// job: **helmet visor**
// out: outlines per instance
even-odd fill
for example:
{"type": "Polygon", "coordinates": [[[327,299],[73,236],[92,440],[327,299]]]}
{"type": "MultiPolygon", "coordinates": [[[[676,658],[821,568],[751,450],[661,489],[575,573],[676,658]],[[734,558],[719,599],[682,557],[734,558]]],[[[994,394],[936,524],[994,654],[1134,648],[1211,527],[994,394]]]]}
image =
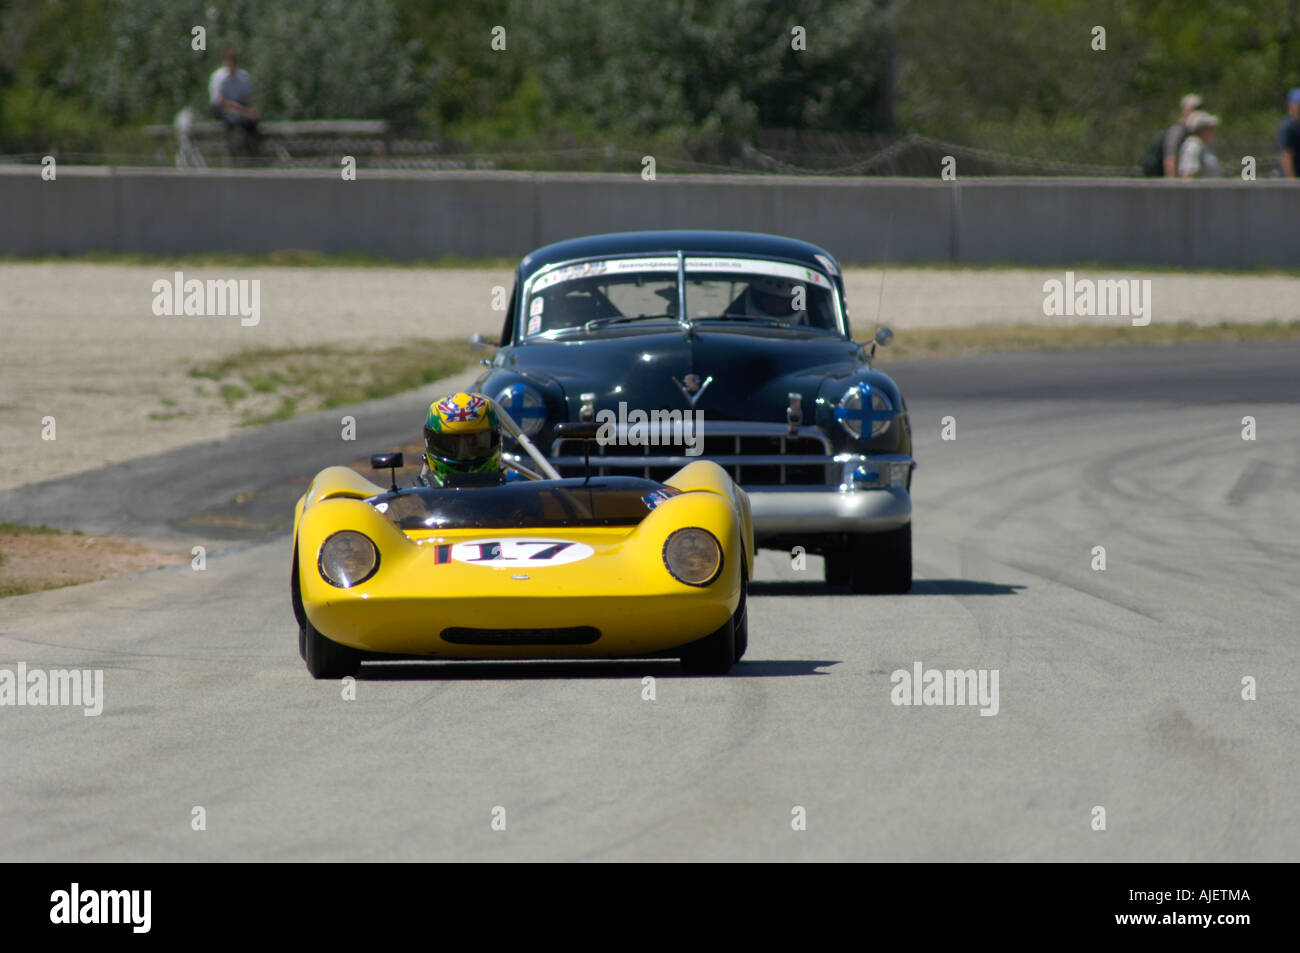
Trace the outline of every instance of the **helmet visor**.
{"type": "Polygon", "coordinates": [[[464,433],[430,432],[426,434],[426,447],[431,456],[451,462],[466,463],[479,461],[488,458],[499,446],[499,434],[493,427],[482,430],[464,433]]]}

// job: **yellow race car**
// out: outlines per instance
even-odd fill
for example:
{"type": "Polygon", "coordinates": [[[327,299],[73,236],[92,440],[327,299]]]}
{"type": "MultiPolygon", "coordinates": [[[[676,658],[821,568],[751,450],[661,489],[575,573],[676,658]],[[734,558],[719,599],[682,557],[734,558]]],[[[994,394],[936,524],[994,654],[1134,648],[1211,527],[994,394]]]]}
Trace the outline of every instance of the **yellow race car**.
{"type": "MultiPolygon", "coordinates": [[[[520,479],[489,485],[396,488],[395,473],[403,464],[401,453],[377,454],[370,461],[376,469],[393,469],[392,487],[387,490],[343,466],[320,471],[295,507],[291,599],[299,627],[299,652],[316,679],[354,675],[365,658],[546,659],[679,658],[687,671],[723,675],[747,649],[746,589],[753,570],[754,543],[748,498],[719,465],[706,460],[691,462],[663,483],[635,477],[607,476],[562,479],[498,404],[503,425],[532,457],[533,468],[518,458],[506,458],[520,479]]],[[[569,437],[594,437],[594,425],[566,424],[569,437]]]]}

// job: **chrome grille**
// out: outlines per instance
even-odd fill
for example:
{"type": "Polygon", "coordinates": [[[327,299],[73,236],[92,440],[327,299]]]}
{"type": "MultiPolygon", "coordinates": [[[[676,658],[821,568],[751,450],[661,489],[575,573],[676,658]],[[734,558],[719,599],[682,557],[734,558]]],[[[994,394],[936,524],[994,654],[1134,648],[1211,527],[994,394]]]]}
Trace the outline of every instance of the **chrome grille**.
{"type": "MultiPolygon", "coordinates": [[[[641,476],[658,481],[666,479],[683,466],[700,459],[710,459],[722,466],[737,483],[743,486],[820,486],[838,482],[839,471],[832,459],[833,451],[830,442],[818,427],[800,427],[797,436],[789,436],[787,425],[762,422],[725,422],[710,424],[705,421],[703,445],[700,456],[686,456],[684,446],[632,446],[624,443],[604,446],[590,442],[592,474],[641,476]]],[[[581,476],[584,471],[583,454],[586,441],[562,437],[552,443],[550,459],[563,476],[581,476]]]]}

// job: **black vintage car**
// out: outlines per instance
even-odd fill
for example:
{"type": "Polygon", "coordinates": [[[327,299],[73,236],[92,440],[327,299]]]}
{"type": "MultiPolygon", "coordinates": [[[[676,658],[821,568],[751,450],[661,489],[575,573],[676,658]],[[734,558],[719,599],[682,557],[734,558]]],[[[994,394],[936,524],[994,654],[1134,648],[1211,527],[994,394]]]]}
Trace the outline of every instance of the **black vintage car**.
{"type": "Polygon", "coordinates": [[[699,456],[719,462],[750,495],[757,546],[826,556],[826,580],[863,593],[903,593],[911,586],[911,435],[906,406],[895,382],[871,366],[871,356],[891,335],[881,328],[869,351],[852,339],[840,267],[827,251],[806,242],[763,234],[714,231],[658,231],[599,235],[551,244],[527,255],[519,265],[497,351],[475,389],[496,398],[564,475],[581,475],[588,452],[593,473],[643,476],[658,481],[699,456]],[[554,433],[557,422],[600,423],[601,440],[585,442],[554,433]]]}

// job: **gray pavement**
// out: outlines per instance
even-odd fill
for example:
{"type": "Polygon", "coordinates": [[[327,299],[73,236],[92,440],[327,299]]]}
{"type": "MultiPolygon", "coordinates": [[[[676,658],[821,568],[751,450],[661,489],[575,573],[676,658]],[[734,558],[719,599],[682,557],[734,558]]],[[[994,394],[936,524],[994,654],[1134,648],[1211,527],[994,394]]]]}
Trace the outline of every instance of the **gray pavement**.
{"type": "MultiPolygon", "coordinates": [[[[0,601],[0,666],[104,668],[105,707],[97,718],[69,708],[0,708],[0,860],[411,859],[1288,860],[1300,853],[1300,768],[1294,755],[1300,734],[1300,593],[1300,347],[1272,344],[1021,355],[891,365],[909,401],[921,468],[915,477],[916,587],[905,597],[856,597],[821,585],[818,559],[799,573],[781,553],[762,553],[750,605],[751,653],[727,678],[683,678],[672,662],[368,665],[348,702],[337,683],[312,681],[298,659],[287,591],[288,539],[255,525],[215,546],[203,573],[186,566],[0,601]],[[891,703],[891,672],[924,668],[999,670],[999,713],[985,718],[974,707],[899,707],[891,703]],[[1242,416],[1256,417],[1258,440],[1241,440],[1242,416]],[[1258,679],[1258,700],[1241,700],[1243,676],[1258,679]],[[956,417],[957,440],[940,440],[940,420],[956,417]],[[1093,546],[1106,547],[1106,571],[1091,569],[1093,546]],[[207,830],[191,830],[193,807],[206,808],[207,830]],[[642,700],[644,675],[656,676],[656,700],[642,700]],[[1105,807],[1107,830],[1092,830],[1094,807],[1105,807]],[[806,809],[807,830],[792,830],[794,808],[806,809]],[[505,808],[506,830],[491,827],[496,807],[505,808]]],[[[187,540],[177,478],[206,506],[339,458],[332,426],[307,419],[103,473],[84,484],[56,483],[24,490],[29,509],[74,521],[130,499],[106,525],[187,540]]],[[[388,431],[397,440],[410,422],[399,399],[388,431]]],[[[0,495],[0,519],[14,519],[13,493],[0,495]]]]}

